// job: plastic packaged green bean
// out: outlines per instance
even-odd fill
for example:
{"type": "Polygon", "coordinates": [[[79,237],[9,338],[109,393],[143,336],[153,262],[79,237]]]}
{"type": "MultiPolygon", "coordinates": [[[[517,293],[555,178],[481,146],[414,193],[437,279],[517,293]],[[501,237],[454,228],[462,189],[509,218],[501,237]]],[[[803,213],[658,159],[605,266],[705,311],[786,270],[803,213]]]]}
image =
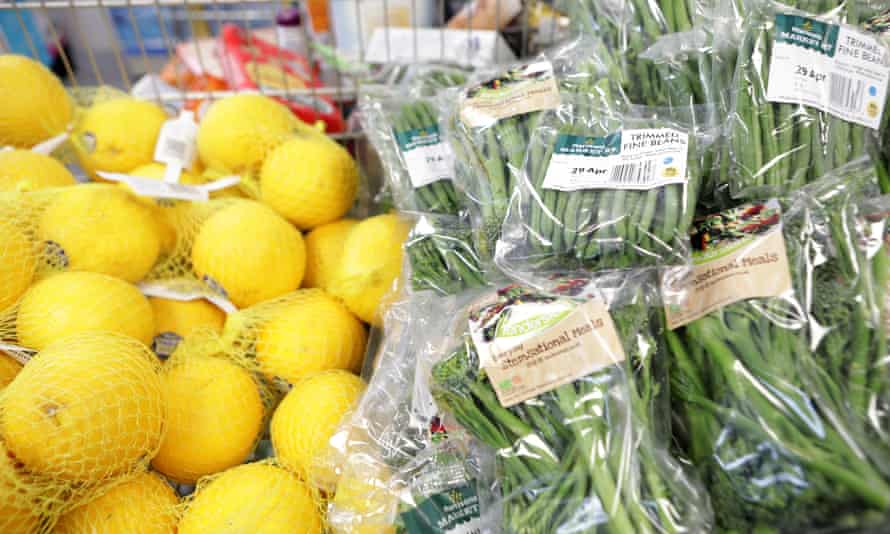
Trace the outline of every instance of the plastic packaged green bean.
{"type": "Polygon", "coordinates": [[[407,269],[403,269],[413,291],[434,291],[442,295],[456,294],[464,289],[485,285],[485,273],[482,262],[472,245],[472,231],[466,219],[447,215],[422,214],[418,217],[404,245],[407,269]]]}
{"type": "Polygon", "coordinates": [[[693,266],[666,272],[662,287],[668,330],[666,335],[672,358],[671,391],[678,420],[673,433],[704,478],[713,503],[718,527],[735,532],[855,532],[886,529],[890,507],[890,459],[886,445],[870,427],[869,416],[887,388],[887,342],[881,312],[887,272],[886,256],[859,244],[857,225],[858,202],[877,190],[871,163],[862,160],[841,168],[789,196],[744,204],[697,220],[692,230],[693,266]]]}
{"type": "Polygon", "coordinates": [[[890,47],[856,27],[870,10],[866,2],[841,2],[809,1],[782,3],[765,0],[751,5],[740,46],[727,136],[731,152],[734,170],[730,183],[731,194],[737,198],[761,197],[794,190],[867,153],[869,137],[881,127],[890,75],[890,47]],[[803,10],[788,7],[792,3],[803,10]]]}
{"type": "Polygon", "coordinates": [[[452,214],[459,214],[462,210],[462,199],[454,184],[454,154],[440,127],[440,118],[438,110],[433,104],[433,97],[421,95],[422,91],[373,85],[363,87],[359,100],[359,112],[364,131],[377,152],[384,167],[388,185],[393,194],[396,205],[400,210],[452,214]]]}
{"type": "Polygon", "coordinates": [[[626,110],[606,108],[582,95],[565,96],[559,108],[544,113],[532,137],[524,172],[512,201],[497,248],[496,262],[513,277],[529,282],[558,272],[651,265],[682,261],[687,229],[694,214],[702,177],[701,168],[704,149],[717,136],[711,108],[682,108],[678,110],[638,107],[626,110]]]}
{"type": "Polygon", "coordinates": [[[709,502],[698,481],[668,450],[659,428],[668,422],[665,374],[668,360],[663,357],[654,270],[604,274],[593,279],[564,280],[555,293],[512,284],[499,290],[468,292],[449,302],[432,330],[447,332],[446,342],[428,345],[424,358],[433,363],[429,384],[435,403],[494,454],[496,482],[493,491],[503,508],[500,521],[503,532],[512,534],[574,532],[619,534],[709,532],[712,520],[709,502]]]}
{"type": "Polygon", "coordinates": [[[542,111],[554,108],[560,104],[560,93],[570,92],[588,93],[610,103],[627,103],[618,82],[617,65],[609,62],[610,55],[602,53],[603,42],[584,36],[530,62],[513,66],[491,77],[471,82],[458,95],[447,94],[439,100],[449,111],[448,135],[458,160],[457,178],[469,201],[471,219],[476,230],[477,248],[483,258],[489,261],[494,255],[494,245],[499,235],[510,198],[521,172],[530,137],[538,126],[542,111]]]}

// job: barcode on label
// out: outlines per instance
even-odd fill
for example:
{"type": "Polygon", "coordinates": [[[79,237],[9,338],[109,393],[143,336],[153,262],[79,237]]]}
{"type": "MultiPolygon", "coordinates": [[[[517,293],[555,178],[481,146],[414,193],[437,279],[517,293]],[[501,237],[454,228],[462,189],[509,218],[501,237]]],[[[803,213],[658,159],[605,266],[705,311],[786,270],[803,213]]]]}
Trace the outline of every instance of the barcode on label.
{"type": "Polygon", "coordinates": [[[655,161],[651,159],[640,162],[628,163],[618,165],[613,168],[609,180],[611,183],[628,185],[644,185],[654,180],[655,176],[655,161]]]}
{"type": "Polygon", "coordinates": [[[832,106],[835,106],[851,112],[857,112],[862,109],[863,99],[865,95],[865,83],[861,80],[857,80],[835,73],[830,73],[829,99],[832,106]]]}
{"type": "Polygon", "coordinates": [[[182,160],[185,158],[187,150],[187,146],[185,141],[171,137],[167,137],[165,140],[164,147],[165,155],[169,157],[170,156],[182,160]]]}

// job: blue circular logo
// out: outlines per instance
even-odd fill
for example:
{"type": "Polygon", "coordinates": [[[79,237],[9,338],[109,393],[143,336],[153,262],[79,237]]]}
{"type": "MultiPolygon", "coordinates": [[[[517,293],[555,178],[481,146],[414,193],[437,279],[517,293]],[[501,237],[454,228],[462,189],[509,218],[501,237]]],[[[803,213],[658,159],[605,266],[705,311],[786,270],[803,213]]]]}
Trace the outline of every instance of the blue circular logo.
{"type": "Polygon", "coordinates": [[[672,156],[669,156],[664,159],[664,165],[668,165],[672,163],[674,160],[672,156]]]}
{"type": "Polygon", "coordinates": [[[868,93],[869,91],[869,95],[873,97],[877,95],[877,89],[876,87],[872,85],[873,86],[869,86],[868,93]]]}

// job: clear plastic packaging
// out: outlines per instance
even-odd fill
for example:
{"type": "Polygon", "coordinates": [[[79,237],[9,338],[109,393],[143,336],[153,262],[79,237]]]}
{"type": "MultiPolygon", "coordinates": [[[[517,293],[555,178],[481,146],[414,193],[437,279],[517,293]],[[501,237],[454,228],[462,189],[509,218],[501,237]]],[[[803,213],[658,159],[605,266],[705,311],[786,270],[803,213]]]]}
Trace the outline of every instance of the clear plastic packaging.
{"type": "MultiPolygon", "coordinates": [[[[722,123],[729,111],[731,102],[731,89],[736,66],[739,38],[737,26],[740,25],[733,14],[716,10],[709,13],[706,21],[691,31],[664,35],[640,55],[639,61],[649,61],[657,76],[652,81],[658,85],[657,98],[648,100],[671,109],[707,106],[714,110],[713,119],[722,123]]],[[[723,137],[722,129],[715,126],[716,139],[702,150],[702,180],[696,208],[707,213],[728,205],[729,148],[723,137]]],[[[727,2],[720,6],[727,9],[732,2],[727,2]]]]}
{"type": "Polygon", "coordinates": [[[363,129],[379,156],[386,172],[388,186],[393,193],[396,205],[400,210],[452,214],[460,214],[463,202],[454,186],[454,158],[453,153],[441,130],[439,111],[434,105],[433,95],[423,90],[406,89],[396,90],[389,86],[364,86],[359,99],[359,111],[363,129]]]}
{"type": "MultiPolygon", "coordinates": [[[[687,32],[698,26],[714,11],[716,2],[709,0],[653,0],[649,1],[629,0],[582,0],[566,3],[566,8],[572,16],[572,21],[582,34],[598,35],[604,41],[613,61],[621,67],[621,82],[631,101],[635,104],[654,106],[666,105],[666,90],[670,85],[669,80],[662,77],[663,73],[656,64],[642,57],[645,50],[654,44],[659,38],[670,34],[687,32]]],[[[690,68],[690,80],[700,90],[705,88],[693,73],[697,70],[697,61],[693,60],[686,65],[690,68]]]]}
{"type": "Polygon", "coordinates": [[[537,127],[543,110],[557,106],[560,92],[587,93],[610,104],[621,105],[627,103],[619,83],[620,72],[600,40],[590,37],[581,37],[531,62],[513,66],[496,74],[478,77],[458,94],[446,93],[439,98],[444,114],[449,117],[447,132],[457,159],[456,174],[459,186],[468,198],[470,212],[476,232],[477,249],[484,259],[491,259],[494,254],[494,244],[498,237],[510,197],[519,177],[530,137],[537,127]]]}
{"type": "MultiPolygon", "coordinates": [[[[890,227],[887,223],[887,217],[890,212],[890,196],[884,195],[867,199],[857,205],[856,234],[858,249],[864,259],[860,277],[866,298],[861,300],[861,307],[851,306],[848,298],[847,307],[852,307],[855,314],[851,316],[860,318],[854,326],[866,323],[869,343],[860,345],[875,353],[886,351],[887,337],[890,332],[890,265],[890,248],[888,238],[890,227]]],[[[866,426],[867,432],[886,442],[890,439],[890,364],[890,360],[883,358],[866,367],[866,388],[859,387],[859,391],[850,400],[859,399],[858,408],[866,426]]]]}
{"type": "Polygon", "coordinates": [[[784,199],[751,203],[699,220],[693,233],[693,266],[688,274],[670,273],[663,282],[667,317],[684,315],[691,320],[679,329],[665,332],[673,363],[671,385],[675,412],[682,423],[675,425],[674,433],[707,483],[719,528],[739,532],[755,532],[765,528],[781,532],[833,532],[886,525],[890,502],[890,457],[886,445],[873,437],[866,418],[878,391],[886,391],[886,340],[880,305],[886,278],[886,258],[876,259],[856,238],[856,202],[875,190],[874,174],[866,160],[848,166],[784,199]]]}
{"type": "Polygon", "coordinates": [[[465,431],[441,413],[430,395],[427,381],[430,362],[421,356],[425,346],[439,344],[443,334],[426,326],[443,303],[447,306],[451,299],[427,293],[393,305],[385,316],[385,339],[377,354],[376,369],[365,394],[352,413],[347,415],[330,441],[330,464],[339,468],[339,479],[326,516],[333,532],[340,534],[388,533],[441,534],[464,532],[494,533],[499,531],[496,523],[483,524],[483,517],[492,500],[486,489],[490,486],[491,457],[482,453],[465,431]]]}
{"type": "Polygon", "coordinates": [[[408,269],[403,269],[410,281],[410,288],[415,291],[433,290],[443,295],[455,294],[466,288],[477,287],[485,284],[485,273],[482,262],[472,245],[472,231],[466,219],[452,216],[425,214],[418,217],[404,245],[408,269]]]}
{"type": "Polygon", "coordinates": [[[712,143],[716,134],[711,107],[673,109],[641,108],[626,110],[605,108],[583,96],[565,96],[559,108],[543,113],[531,138],[525,168],[514,195],[497,248],[497,264],[513,276],[526,281],[543,274],[594,268],[616,268],[654,264],[673,259],[674,252],[682,250],[687,228],[693,217],[701,182],[704,147],[712,143]]]}
{"type": "Polygon", "coordinates": [[[711,521],[708,499],[698,484],[667,451],[666,432],[668,403],[665,377],[667,362],[662,353],[654,271],[607,273],[594,279],[553,282],[562,294],[540,292],[512,284],[500,290],[465,294],[448,307],[442,318],[451,342],[430,348],[429,357],[434,362],[430,382],[434,399],[477,439],[496,452],[496,491],[501,501],[504,532],[707,532],[711,521]],[[567,359],[573,363],[543,372],[549,361],[567,359]],[[596,360],[592,368],[579,369],[596,360]]]}
{"type": "MultiPolygon", "coordinates": [[[[830,171],[865,155],[871,128],[804,103],[806,98],[819,100],[823,109],[830,107],[860,114],[858,85],[863,79],[838,74],[837,68],[829,68],[806,57],[807,46],[799,46],[801,51],[783,53],[781,68],[771,71],[777,47],[793,41],[797,24],[814,26],[800,17],[814,19],[816,25],[841,23],[856,26],[874,9],[868,2],[828,2],[822,1],[778,2],[763,0],[750,5],[740,45],[727,133],[734,170],[729,186],[734,198],[760,198],[797,189],[830,171]],[[817,98],[810,95],[820,82],[827,86],[817,98]],[[789,29],[778,32],[776,25],[780,17],[786,17],[780,22],[789,29]],[[781,76],[782,80],[771,85],[771,76],[781,76]],[[777,35],[785,42],[777,42],[777,35]]],[[[818,29],[830,45],[832,30],[818,29]]],[[[873,118],[880,109],[869,104],[868,116],[873,118]]],[[[878,91],[873,84],[869,91],[878,91]]],[[[885,46],[884,54],[890,54],[885,46]]]]}

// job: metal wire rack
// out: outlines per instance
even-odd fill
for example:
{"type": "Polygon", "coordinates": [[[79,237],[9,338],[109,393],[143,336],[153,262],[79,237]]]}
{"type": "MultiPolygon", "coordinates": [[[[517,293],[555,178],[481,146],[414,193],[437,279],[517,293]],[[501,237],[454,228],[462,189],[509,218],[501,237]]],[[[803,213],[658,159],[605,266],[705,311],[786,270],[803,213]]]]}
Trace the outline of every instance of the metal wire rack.
{"type": "MultiPolygon", "coordinates": [[[[275,25],[276,14],[283,3],[265,0],[0,0],[0,49],[23,54],[46,61],[48,53],[58,74],[71,86],[111,85],[128,92],[139,90],[142,97],[173,105],[197,99],[216,99],[240,90],[215,87],[193,88],[181,78],[187,75],[177,71],[173,91],[156,76],[142,79],[143,75],[155,73],[176,60],[178,54],[188,51],[204,72],[216,60],[201,43],[212,38],[223,24],[236,25],[244,31],[250,48],[259,34],[279,48],[283,45],[276,31],[267,31],[275,25]]],[[[358,63],[364,63],[368,37],[363,19],[377,18],[377,26],[385,31],[386,57],[391,56],[389,29],[405,25],[390,19],[390,4],[407,2],[409,9],[407,21],[414,33],[413,56],[418,57],[419,44],[429,48],[430,42],[418,43],[419,28],[444,26],[450,0],[331,0],[330,7],[336,4],[339,18],[348,17],[347,27],[354,29],[358,63]]],[[[270,96],[316,102],[321,96],[346,116],[357,95],[360,78],[334,64],[323,85],[298,86],[282,71],[280,83],[273,87],[259,85],[258,90],[270,96]]],[[[530,24],[536,0],[515,0],[523,7],[511,24],[500,28],[502,35],[510,32],[516,39],[515,54],[521,58],[529,53],[533,29],[530,24]]],[[[319,51],[309,46],[307,56],[310,66],[319,61],[319,51]]],[[[332,135],[343,140],[355,139],[360,134],[348,131],[332,135]]],[[[338,50],[337,31],[330,31],[330,50],[338,50]]],[[[470,10],[466,32],[472,40],[474,11],[470,10]]],[[[440,44],[441,59],[447,58],[444,29],[440,44]]],[[[308,24],[302,24],[306,42],[314,41],[308,24]]],[[[503,0],[493,0],[499,20],[503,0]]]]}

